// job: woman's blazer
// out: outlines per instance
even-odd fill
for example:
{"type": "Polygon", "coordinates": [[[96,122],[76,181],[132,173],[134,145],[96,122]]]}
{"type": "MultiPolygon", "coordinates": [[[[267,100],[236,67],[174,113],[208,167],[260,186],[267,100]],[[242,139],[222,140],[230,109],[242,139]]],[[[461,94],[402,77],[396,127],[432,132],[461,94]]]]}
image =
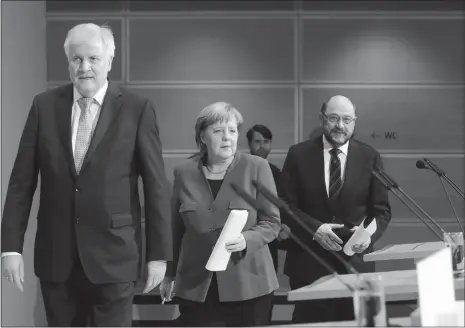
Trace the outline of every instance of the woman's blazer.
{"type": "Polygon", "coordinates": [[[219,296],[221,302],[246,300],[268,294],[279,287],[271,256],[267,244],[276,238],[280,229],[279,209],[257,192],[251,180],[258,180],[276,194],[276,188],[270,167],[266,160],[253,155],[237,152],[234,159],[227,172],[216,198],[214,200],[207,180],[202,169],[202,157],[190,158],[175,169],[172,203],[174,242],[174,260],[168,264],[167,276],[175,277],[175,293],[178,297],[194,301],[204,302],[213,274],[204,268],[231,210],[248,210],[247,222],[242,232],[246,241],[246,250],[233,253],[225,271],[217,272],[219,296]],[[231,182],[235,183],[257,200],[270,216],[258,212],[232,190],[231,182]]]}

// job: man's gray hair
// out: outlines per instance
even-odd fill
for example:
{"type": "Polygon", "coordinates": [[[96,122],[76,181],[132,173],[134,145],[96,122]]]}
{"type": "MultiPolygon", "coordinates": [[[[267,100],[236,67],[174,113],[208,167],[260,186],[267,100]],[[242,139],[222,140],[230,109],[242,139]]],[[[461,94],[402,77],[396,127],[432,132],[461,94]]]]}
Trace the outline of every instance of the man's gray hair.
{"type": "Polygon", "coordinates": [[[104,25],[99,26],[93,23],[86,23],[80,24],[75,26],[68,31],[67,36],[64,43],[64,48],[67,58],[69,58],[69,48],[71,41],[72,37],[77,33],[84,29],[92,30],[99,34],[101,41],[104,46],[107,53],[113,59],[115,55],[115,44],[114,40],[113,33],[109,25],[105,23],[104,25]]]}
{"type": "Polygon", "coordinates": [[[240,112],[230,104],[225,102],[215,102],[202,109],[197,118],[195,126],[195,139],[196,143],[202,154],[207,152],[206,145],[202,143],[201,138],[201,132],[205,130],[209,126],[218,122],[227,122],[234,118],[235,118],[237,122],[237,127],[239,131],[243,123],[243,118],[240,112]]]}

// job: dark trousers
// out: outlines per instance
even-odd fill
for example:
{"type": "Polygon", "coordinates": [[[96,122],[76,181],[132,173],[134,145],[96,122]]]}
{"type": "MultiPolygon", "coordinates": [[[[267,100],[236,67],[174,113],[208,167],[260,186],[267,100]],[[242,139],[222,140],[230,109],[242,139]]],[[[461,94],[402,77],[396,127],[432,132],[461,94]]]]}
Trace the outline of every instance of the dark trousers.
{"type": "Polygon", "coordinates": [[[278,244],[279,243],[276,239],[274,240],[268,244],[268,245],[273,262],[274,267],[276,272],[278,271],[278,264],[279,266],[278,259],[278,249],[279,251],[278,244]]]}
{"type": "MultiPolygon", "coordinates": [[[[339,298],[337,299],[309,300],[310,301],[296,301],[291,323],[313,323],[333,321],[348,321],[356,319],[354,318],[353,298],[339,298]]],[[[291,290],[297,289],[310,284],[294,278],[290,278],[290,284],[291,290]]]]}
{"type": "Polygon", "coordinates": [[[117,283],[97,285],[90,282],[87,278],[83,270],[79,260],[69,277],[64,283],[57,283],[40,280],[47,319],[49,326],[54,327],[58,326],[65,327],[104,326],[119,326],[130,327],[132,323],[132,306],[134,290],[134,282],[117,283]]]}
{"type": "MultiPolygon", "coordinates": [[[[277,272],[278,274],[278,268],[279,264],[278,257],[278,249],[279,251],[278,244],[279,243],[276,239],[271,242],[268,245],[273,262],[276,274],[277,272]]],[[[273,305],[271,305],[270,308],[268,320],[270,326],[271,325],[272,319],[273,309],[273,305]]],[[[272,299],[274,295],[274,291],[271,295],[272,299]]]]}
{"type": "Polygon", "coordinates": [[[236,327],[241,327],[264,326],[269,325],[269,315],[272,299],[272,294],[269,294],[248,300],[233,302],[219,302],[218,286],[215,273],[214,275],[204,303],[196,302],[179,298],[177,298],[181,315],[179,319],[179,324],[183,326],[198,327],[217,327],[221,326],[236,327]]]}

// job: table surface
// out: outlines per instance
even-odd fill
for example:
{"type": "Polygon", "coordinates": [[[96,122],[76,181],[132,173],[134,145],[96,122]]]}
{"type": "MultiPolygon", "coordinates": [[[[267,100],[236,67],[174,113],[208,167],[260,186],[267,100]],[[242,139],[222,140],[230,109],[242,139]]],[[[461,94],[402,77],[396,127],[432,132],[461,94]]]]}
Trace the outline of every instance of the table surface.
{"type": "MultiPolygon", "coordinates": [[[[404,301],[413,301],[418,299],[418,287],[416,270],[404,270],[400,271],[396,271],[361,273],[361,277],[366,277],[381,276],[385,292],[385,298],[386,302],[404,301]]],[[[352,292],[334,276],[330,275],[317,280],[313,284],[288,292],[288,301],[296,301],[318,299],[339,298],[352,297],[352,292]]],[[[455,279],[456,300],[464,300],[464,276],[455,279]]],[[[338,276],[346,283],[354,287],[358,279],[356,275],[352,274],[348,274],[338,276]]]]}
{"type": "Polygon", "coordinates": [[[445,247],[444,242],[438,241],[436,242],[426,242],[420,243],[402,244],[398,244],[388,245],[381,249],[364,255],[363,258],[365,262],[372,261],[394,260],[409,259],[414,259],[423,258],[445,247]]]}

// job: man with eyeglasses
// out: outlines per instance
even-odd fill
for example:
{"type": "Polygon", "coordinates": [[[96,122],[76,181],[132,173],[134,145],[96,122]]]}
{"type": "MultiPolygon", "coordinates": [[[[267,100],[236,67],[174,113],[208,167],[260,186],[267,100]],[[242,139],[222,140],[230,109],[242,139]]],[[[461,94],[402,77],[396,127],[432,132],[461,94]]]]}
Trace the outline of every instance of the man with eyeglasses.
{"type": "MultiPolygon", "coordinates": [[[[371,174],[372,169],[383,166],[379,153],[370,146],[353,138],[356,120],[355,107],[349,99],[341,95],[337,95],[324,102],[319,116],[323,134],[314,139],[302,142],[290,148],[282,170],[279,189],[280,195],[290,206],[293,211],[316,233],[314,237],[310,236],[292,219],[281,213],[282,222],[288,225],[293,233],[308,245],[315,252],[329,262],[340,275],[348,273],[347,268],[336,259],[332,253],[338,252],[360,272],[374,271],[373,262],[363,262],[362,254],[372,251],[372,246],[385,230],[391,218],[391,214],[387,191],[371,174]],[[369,240],[352,248],[355,254],[347,257],[342,250],[343,245],[365,217],[374,219],[376,223],[376,230],[369,240]]],[[[326,300],[306,301],[296,302],[292,322],[297,323],[354,320],[352,299],[330,299],[326,300]]],[[[287,244],[288,249],[284,273],[289,276],[291,289],[296,289],[310,284],[320,278],[330,273],[291,239],[287,244]]]]}

